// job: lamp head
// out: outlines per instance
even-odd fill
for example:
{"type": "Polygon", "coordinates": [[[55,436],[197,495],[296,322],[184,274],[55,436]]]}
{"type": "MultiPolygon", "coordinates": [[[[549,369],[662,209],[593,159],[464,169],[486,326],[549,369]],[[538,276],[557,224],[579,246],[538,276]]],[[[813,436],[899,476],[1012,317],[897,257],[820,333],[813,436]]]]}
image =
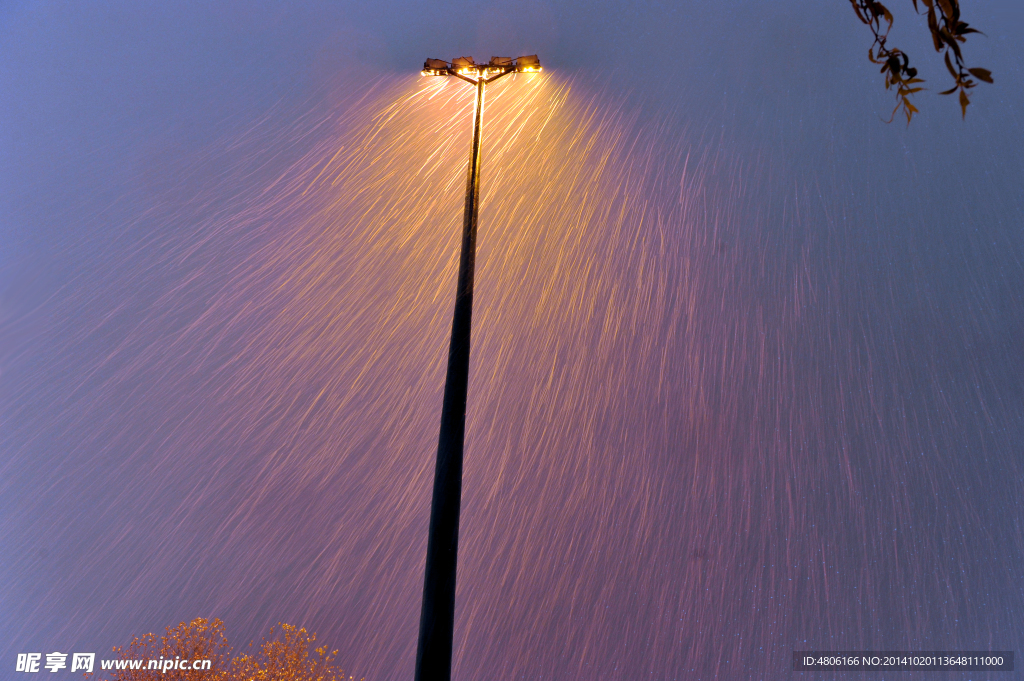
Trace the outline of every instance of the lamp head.
{"type": "Polygon", "coordinates": [[[527,56],[521,56],[515,59],[515,70],[518,72],[540,72],[542,69],[539,59],[537,55],[529,55],[527,56]]]}
{"type": "Polygon", "coordinates": [[[429,58],[425,61],[421,74],[425,76],[459,76],[465,78],[473,78],[482,79],[488,82],[498,76],[513,72],[538,72],[542,70],[537,54],[514,58],[504,57],[493,57],[485,64],[477,64],[471,56],[456,57],[449,62],[438,59],[429,58]]]}

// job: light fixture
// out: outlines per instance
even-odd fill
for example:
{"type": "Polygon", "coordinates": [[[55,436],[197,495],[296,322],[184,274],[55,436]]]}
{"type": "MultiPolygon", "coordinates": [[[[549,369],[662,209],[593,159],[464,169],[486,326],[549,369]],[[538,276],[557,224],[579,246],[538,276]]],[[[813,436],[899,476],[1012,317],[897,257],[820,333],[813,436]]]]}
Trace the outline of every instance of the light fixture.
{"type": "Polygon", "coordinates": [[[487,64],[477,64],[472,57],[457,57],[448,62],[438,59],[429,58],[425,61],[421,74],[425,76],[455,76],[474,84],[479,81],[490,82],[509,73],[517,72],[522,73],[540,72],[542,68],[537,55],[528,55],[515,58],[505,57],[492,57],[487,64]]]}
{"type": "Polygon", "coordinates": [[[467,181],[460,259],[433,487],[415,674],[415,681],[450,681],[453,638],[456,572],[469,366],[471,322],[480,182],[481,137],[485,85],[510,73],[541,71],[537,54],[517,58],[493,57],[485,64],[476,64],[472,57],[458,57],[449,62],[437,59],[426,59],[421,73],[426,76],[454,76],[474,85],[476,91],[473,141],[467,181]]]}

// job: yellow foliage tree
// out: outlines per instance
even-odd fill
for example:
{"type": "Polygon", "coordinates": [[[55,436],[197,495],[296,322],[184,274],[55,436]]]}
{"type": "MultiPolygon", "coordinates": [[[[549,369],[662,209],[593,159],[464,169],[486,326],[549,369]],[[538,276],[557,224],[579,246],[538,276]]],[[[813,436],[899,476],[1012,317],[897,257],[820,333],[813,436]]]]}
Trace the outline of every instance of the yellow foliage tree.
{"type": "Polygon", "coordinates": [[[234,681],[350,681],[352,677],[346,677],[344,671],[333,666],[338,650],[329,652],[326,646],[313,648],[317,635],[309,633],[303,628],[299,629],[292,625],[280,624],[281,638],[274,638],[274,629],[271,629],[271,640],[264,640],[258,652],[234,658],[231,662],[229,680],[234,681]]]}
{"type": "Polygon", "coordinates": [[[197,619],[168,628],[158,643],[153,633],[135,637],[127,647],[113,649],[119,660],[142,660],[141,668],[114,670],[107,681],[355,681],[335,665],[336,650],[328,652],[327,646],[313,647],[317,636],[293,625],[280,624],[277,633],[272,627],[269,639],[264,639],[259,648],[244,655],[232,657],[221,620],[197,619]],[[149,660],[177,660],[211,660],[210,670],[176,669],[147,669],[149,660]]]}

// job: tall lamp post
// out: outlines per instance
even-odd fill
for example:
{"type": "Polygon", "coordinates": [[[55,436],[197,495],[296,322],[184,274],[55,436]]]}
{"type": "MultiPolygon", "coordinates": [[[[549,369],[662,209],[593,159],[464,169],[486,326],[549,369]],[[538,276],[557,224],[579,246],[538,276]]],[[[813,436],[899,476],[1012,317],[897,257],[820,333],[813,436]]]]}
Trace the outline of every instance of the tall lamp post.
{"type": "Polygon", "coordinates": [[[493,57],[488,64],[476,65],[471,57],[460,57],[449,62],[427,58],[422,71],[424,76],[455,76],[475,86],[474,130],[466,191],[460,262],[450,344],[433,489],[415,675],[416,681],[450,681],[452,654],[457,555],[469,365],[471,321],[480,182],[481,134],[485,85],[512,72],[539,72],[542,68],[536,55],[513,58],[493,57]]]}

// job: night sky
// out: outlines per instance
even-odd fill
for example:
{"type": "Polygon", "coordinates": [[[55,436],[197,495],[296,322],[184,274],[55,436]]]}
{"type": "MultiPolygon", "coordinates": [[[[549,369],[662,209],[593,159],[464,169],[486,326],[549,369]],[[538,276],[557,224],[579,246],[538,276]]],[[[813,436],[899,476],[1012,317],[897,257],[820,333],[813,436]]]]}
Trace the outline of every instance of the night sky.
{"type": "MultiPolygon", "coordinates": [[[[992,69],[996,84],[977,87],[965,121],[954,98],[938,96],[951,82],[909,0],[895,0],[892,43],[907,50],[927,81],[914,122],[885,124],[895,102],[866,53],[872,38],[846,2],[544,3],[2,3],[0,23],[0,668],[12,669],[17,652],[106,651],[193,617],[220,617],[240,648],[282,621],[315,630],[352,675],[372,681],[412,679],[431,488],[456,272],[474,90],[458,80],[420,77],[424,57],[540,54],[545,73],[510,76],[488,88],[456,613],[454,679],[790,679],[793,650],[1024,650],[1024,57],[1024,5],[1013,0],[961,1],[966,20],[983,31],[964,46],[968,65],[992,69]]],[[[1010,679],[1013,673],[930,673],[928,679],[1010,679]]],[[[812,678],[918,679],[920,673],[808,675],[812,678]]]]}

